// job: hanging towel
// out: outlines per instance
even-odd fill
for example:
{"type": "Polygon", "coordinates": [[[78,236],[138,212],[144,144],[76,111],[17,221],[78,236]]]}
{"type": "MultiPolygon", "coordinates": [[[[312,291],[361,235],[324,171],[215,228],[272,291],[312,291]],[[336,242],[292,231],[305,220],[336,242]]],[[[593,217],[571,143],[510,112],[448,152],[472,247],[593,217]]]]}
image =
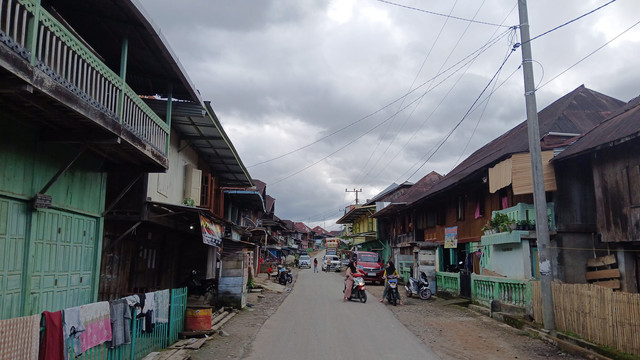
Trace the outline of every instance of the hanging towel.
{"type": "Polygon", "coordinates": [[[4,320],[0,320],[0,360],[37,360],[39,349],[39,335],[41,314],[4,320]]]}
{"type": "Polygon", "coordinates": [[[110,307],[108,301],[93,303],[80,306],[80,318],[86,330],[81,334],[81,346],[82,352],[101,344],[112,339],[110,315],[110,307]]]}
{"type": "Polygon", "coordinates": [[[59,360],[64,358],[63,324],[62,311],[52,312],[45,311],[42,313],[44,322],[44,331],[43,338],[40,349],[39,358],[41,360],[59,360]]]}
{"type": "MultiPolygon", "coordinates": [[[[63,310],[63,337],[66,345],[70,338],[75,357],[82,353],[80,335],[86,330],[80,318],[80,306],[77,307],[69,308],[63,310]]],[[[64,355],[66,360],[68,357],[68,352],[65,345],[64,355]]]]}
{"type": "Polygon", "coordinates": [[[131,332],[130,332],[132,316],[127,299],[120,299],[110,302],[110,313],[112,333],[112,340],[108,343],[108,347],[113,348],[125,344],[131,344],[131,332]]]}
{"type": "Polygon", "coordinates": [[[157,323],[168,323],[169,319],[169,312],[170,292],[167,288],[166,290],[157,291],[154,296],[155,300],[156,306],[155,318],[157,323]]]}
{"type": "Polygon", "coordinates": [[[145,293],[144,295],[146,300],[144,305],[142,311],[145,317],[142,328],[143,332],[148,332],[148,333],[152,332],[154,327],[155,321],[156,306],[155,299],[155,293],[151,292],[152,293],[145,293]]]}

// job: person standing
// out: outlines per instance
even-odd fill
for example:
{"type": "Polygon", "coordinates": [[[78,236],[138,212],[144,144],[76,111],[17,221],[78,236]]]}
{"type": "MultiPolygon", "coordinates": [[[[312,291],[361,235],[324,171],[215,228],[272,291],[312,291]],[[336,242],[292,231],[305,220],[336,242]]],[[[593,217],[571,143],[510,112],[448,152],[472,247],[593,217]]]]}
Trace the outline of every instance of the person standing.
{"type": "Polygon", "coordinates": [[[317,258],[314,258],[314,273],[317,273],[318,272],[317,265],[318,267],[318,262],[317,258]]]}

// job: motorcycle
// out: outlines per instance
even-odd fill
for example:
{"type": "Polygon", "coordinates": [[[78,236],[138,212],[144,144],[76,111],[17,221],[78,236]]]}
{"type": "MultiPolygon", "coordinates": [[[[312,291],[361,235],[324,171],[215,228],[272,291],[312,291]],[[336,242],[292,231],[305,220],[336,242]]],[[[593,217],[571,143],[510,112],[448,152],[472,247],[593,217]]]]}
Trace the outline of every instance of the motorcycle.
{"type": "MultiPolygon", "coordinates": [[[[362,274],[356,273],[352,275],[354,279],[349,300],[355,299],[359,299],[361,303],[366,303],[367,297],[365,290],[365,282],[362,274]]],[[[345,287],[343,293],[346,291],[346,278],[345,281],[345,287]]]]}
{"type": "Polygon", "coordinates": [[[421,271],[420,279],[416,279],[412,277],[409,277],[409,282],[405,286],[407,297],[411,297],[413,295],[418,295],[420,299],[425,300],[429,299],[433,295],[429,287],[429,282],[425,273],[421,271]]]}
{"type": "Polygon", "coordinates": [[[206,302],[210,302],[217,297],[217,290],[216,279],[205,279],[201,276],[200,272],[196,270],[192,270],[189,279],[187,283],[187,290],[189,295],[203,296],[206,302]]]}
{"type": "Polygon", "coordinates": [[[398,290],[398,276],[396,275],[388,275],[387,278],[389,288],[387,292],[387,296],[386,296],[389,303],[395,306],[396,306],[400,299],[399,293],[398,290]]]}
{"type": "Polygon", "coordinates": [[[279,264],[278,271],[278,277],[277,279],[279,284],[283,285],[283,286],[287,284],[288,283],[292,283],[292,277],[291,270],[280,265],[279,264]]]}

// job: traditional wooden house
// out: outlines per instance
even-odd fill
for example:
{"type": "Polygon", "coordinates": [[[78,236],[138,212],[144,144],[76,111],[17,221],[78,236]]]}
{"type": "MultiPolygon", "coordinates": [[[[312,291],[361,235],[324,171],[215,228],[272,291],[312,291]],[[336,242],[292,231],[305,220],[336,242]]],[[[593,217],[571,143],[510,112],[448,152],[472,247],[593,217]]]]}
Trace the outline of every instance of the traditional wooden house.
{"type": "MultiPolygon", "coordinates": [[[[454,273],[464,269],[467,275],[472,272],[479,274],[502,276],[518,279],[528,279],[537,275],[537,249],[535,231],[512,231],[508,229],[498,234],[484,235],[483,228],[496,212],[504,213],[512,221],[532,219],[533,202],[529,160],[526,121],[518,125],[473,153],[449,173],[425,192],[420,199],[412,203],[420,214],[414,225],[425,243],[433,243],[438,247],[437,272],[454,273]]],[[[555,174],[549,160],[554,156],[554,149],[566,145],[567,141],[593,128],[621,105],[620,101],[581,86],[539,112],[539,124],[542,141],[545,178],[545,185],[553,239],[555,239],[555,225],[554,196],[556,192],[555,174]]],[[[470,281],[468,277],[459,291],[470,297],[470,281]]]]}
{"type": "Polygon", "coordinates": [[[640,270],[640,98],[635,98],[617,111],[609,118],[583,135],[553,159],[558,181],[558,193],[556,197],[557,223],[557,246],[563,251],[559,254],[558,265],[561,280],[572,283],[594,282],[600,285],[628,292],[639,292],[640,270]]]}
{"type": "Polygon", "coordinates": [[[408,181],[399,185],[394,183],[375,196],[362,205],[351,205],[345,209],[345,214],[335,222],[346,226],[341,238],[351,241],[351,245],[359,248],[364,251],[375,251],[379,253],[384,260],[389,259],[391,254],[391,249],[388,241],[381,241],[378,231],[378,220],[371,216],[378,210],[387,204],[394,202],[395,200],[405,194],[413,184],[408,181]]]}
{"type": "MultiPolygon", "coordinates": [[[[52,311],[97,300],[102,249],[110,245],[103,242],[104,223],[114,198],[108,196],[110,182],[127,172],[132,178],[120,180],[128,184],[150,172],[164,172],[170,167],[171,117],[158,115],[142,99],[157,96],[199,104],[201,99],[165,42],[135,2],[114,0],[102,1],[26,1],[0,1],[0,175],[0,300],[0,319],[38,313],[44,310],[52,311]]],[[[140,201],[145,201],[144,192],[139,194],[140,201]]]]}
{"type": "Polygon", "coordinates": [[[417,232],[417,228],[425,228],[421,223],[436,223],[436,214],[432,213],[430,218],[413,204],[420,199],[436,184],[443,178],[436,172],[431,172],[414,184],[398,197],[384,204],[372,217],[378,220],[378,236],[380,241],[386,245],[390,250],[389,258],[393,259],[398,269],[404,274],[415,276],[424,270],[430,281],[435,292],[436,252],[437,247],[433,242],[424,242],[425,232],[417,232]]]}

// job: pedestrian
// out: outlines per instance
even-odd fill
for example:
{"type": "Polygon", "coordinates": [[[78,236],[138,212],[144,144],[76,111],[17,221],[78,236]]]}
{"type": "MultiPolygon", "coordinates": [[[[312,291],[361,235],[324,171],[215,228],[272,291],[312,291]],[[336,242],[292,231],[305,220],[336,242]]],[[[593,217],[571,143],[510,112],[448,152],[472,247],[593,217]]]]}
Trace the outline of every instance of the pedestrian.
{"type": "Polygon", "coordinates": [[[270,279],[272,271],[273,271],[273,269],[271,265],[269,265],[269,268],[267,270],[268,279],[270,279]]]}
{"type": "Polygon", "coordinates": [[[317,265],[318,267],[318,262],[317,258],[314,258],[314,273],[317,273],[318,272],[317,265]]]}

